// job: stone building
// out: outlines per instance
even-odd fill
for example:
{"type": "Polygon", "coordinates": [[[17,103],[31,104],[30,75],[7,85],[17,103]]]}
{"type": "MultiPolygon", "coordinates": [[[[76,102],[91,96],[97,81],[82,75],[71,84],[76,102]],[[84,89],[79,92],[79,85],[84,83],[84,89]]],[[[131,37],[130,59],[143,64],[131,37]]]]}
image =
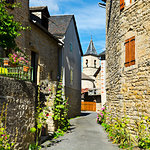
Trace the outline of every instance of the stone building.
{"type": "Polygon", "coordinates": [[[68,115],[70,116],[68,117],[74,117],[78,115],[80,115],[81,105],[81,57],[83,54],[81,46],[77,28],[75,19],[74,15],[61,15],[57,16],[50,16],[49,21],[49,32],[51,33],[65,44],[59,54],[59,64],[60,72],[59,70],[60,73],[62,68],[63,72],[63,80],[64,90],[66,98],[68,98],[68,102],[70,106],[68,115]]]}
{"type": "MultiPolygon", "coordinates": [[[[41,96],[42,94],[41,100],[46,101],[49,94],[49,89],[51,88],[54,94],[56,88],[59,71],[59,54],[62,48],[63,43],[51,34],[48,31],[48,23],[49,13],[47,7],[38,7],[29,9],[29,0],[20,0],[22,1],[17,0],[16,2],[21,4],[24,7],[17,8],[13,8],[9,7],[7,8],[10,14],[13,14],[15,20],[21,22],[23,26],[28,26],[32,29],[28,30],[22,31],[20,36],[16,39],[17,45],[20,49],[24,51],[24,53],[28,55],[30,62],[31,67],[33,67],[33,71],[30,75],[30,77],[32,73],[33,80],[27,81],[24,79],[19,80],[18,75],[16,80],[16,78],[4,77],[0,76],[0,99],[1,105],[3,102],[8,103],[8,116],[7,129],[13,140],[14,138],[17,127],[18,132],[18,136],[16,145],[17,145],[16,149],[18,150],[22,149],[27,150],[29,146],[34,140],[34,136],[30,132],[30,128],[35,126],[35,109],[37,101],[37,87],[40,82],[41,88],[41,96]],[[38,16],[35,15],[38,14],[38,16]]],[[[52,114],[50,111],[50,115],[48,121],[48,127],[49,131],[54,131],[54,126],[52,118],[52,114]]],[[[48,104],[51,112],[51,106],[53,105],[53,101],[50,101],[48,104]]],[[[2,106],[0,105],[0,111],[2,106]]],[[[9,2],[14,2],[13,0],[9,2]]]]}
{"type": "Polygon", "coordinates": [[[108,107],[114,114],[118,114],[120,117],[124,109],[129,117],[133,125],[137,117],[138,119],[138,114],[150,115],[150,54],[150,8],[150,1],[146,0],[131,0],[133,1],[127,0],[113,0],[115,1],[109,0],[103,0],[106,4],[106,61],[107,59],[106,68],[106,88],[108,107]]]}
{"type": "Polygon", "coordinates": [[[99,55],[98,55],[94,46],[94,44],[92,38],[91,39],[89,45],[86,52],[83,56],[83,63],[82,80],[82,100],[84,101],[93,102],[93,101],[97,103],[97,109],[101,108],[100,107],[101,99],[101,82],[100,77],[101,79],[101,74],[100,69],[101,71],[100,62],[99,55]],[[84,90],[87,89],[89,90],[84,90]]]}
{"type": "MultiPolygon", "coordinates": [[[[14,147],[18,150],[23,150],[21,149],[27,150],[29,146],[30,143],[34,142],[34,138],[33,134],[30,133],[30,128],[34,126],[35,124],[35,110],[36,90],[36,84],[19,78],[20,77],[14,78],[7,77],[0,75],[0,111],[2,114],[2,107],[4,103],[7,105],[7,122],[6,129],[9,135],[10,135],[11,141],[15,142],[14,141],[16,135],[17,133],[17,140],[16,147],[14,147]]],[[[6,9],[10,12],[9,13],[14,15],[15,20],[21,22],[23,26],[27,26],[28,24],[27,25],[29,18],[29,12],[28,1],[26,0],[18,0],[17,2],[21,3],[24,7],[20,8],[13,8],[9,7],[6,9]]],[[[16,40],[18,47],[30,56],[30,52],[31,53],[29,49],[27,49],[27,42],[25,36],[25,32],[23,31],[21,32],[22,36],[18,37],[16,40]]],[[[2,68],[2,62],[1,64],[1,70],[2,68]]]]}

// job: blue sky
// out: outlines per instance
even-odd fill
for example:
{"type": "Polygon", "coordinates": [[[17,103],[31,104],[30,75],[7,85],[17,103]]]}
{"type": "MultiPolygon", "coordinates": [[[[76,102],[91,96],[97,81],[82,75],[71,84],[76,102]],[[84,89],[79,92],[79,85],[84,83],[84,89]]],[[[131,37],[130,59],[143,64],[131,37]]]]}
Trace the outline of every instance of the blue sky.
{"type": "Polygon", "coordinates": [[[50,14],[51,15],[59,15],[70,14],[74,14],[75,16],[76,21],[79,35],[83,51],[83,53],[85,53],[89,44],[91,38],[91,34],[94,42],[94,44],[96,49],[98,53],[102,52],[105,48],[105,9],[101,8],[98,6],[98,2],[100,2],[100,0],[30,0],[30,6],[48,6],[50,14]]]}

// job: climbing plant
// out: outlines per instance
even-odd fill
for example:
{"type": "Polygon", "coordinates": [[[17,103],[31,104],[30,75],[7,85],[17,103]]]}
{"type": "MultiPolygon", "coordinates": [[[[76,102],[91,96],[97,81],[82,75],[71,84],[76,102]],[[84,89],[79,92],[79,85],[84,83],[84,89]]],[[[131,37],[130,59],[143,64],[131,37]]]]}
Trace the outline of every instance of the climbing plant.
{"type": "MultiPolygon", "coordinates": [[[[35,118],[36,126],[31,128],[30,131],[31,133],[35,134],[35,143],[30,144],[29,146],[29,150],[39,150],[41,149],[40,142],[41,135],[42,131],[42,127],[46,126],[47,123],[46,122],[49,116],[50,110],[48,106],[44,106],[44,108],[41,103],[41,87],[39,84],[38,89],[38,93],[36,111],[35,118]]],[[[52,94],[51,89],[49,89],[49,96],[47,100],[48,103],[50,99],[52,94]]]]}
{"type": "Polygon", "coordinates": [[[1,112],[0,117],[0,150],[14,150],[16,142],[17,142],[18,130],[16,126],[16,133],[15,138],[12,142],[12,138],[11,140],[10,136],[7,131],[7,125],[6,127],[7,123],[7,110],[8,104],[6,104],[4,103],[1,111],[0,112],[1,112]]]}
{"type": "Polygon", "coordinates": [[[68,103],[68,99],[66,99],[63,92],[62,77],[61,77],[60,81],[59,81],[57,89],[55,98],[54,100],[53,117],[54,120],[57,128],[57,131],[56,131],[54,136],[56,137],[60,135],[63,135],[63,132],[67,130],[70,124],[68,118],[68,109],[69,105],[68,103]]]}

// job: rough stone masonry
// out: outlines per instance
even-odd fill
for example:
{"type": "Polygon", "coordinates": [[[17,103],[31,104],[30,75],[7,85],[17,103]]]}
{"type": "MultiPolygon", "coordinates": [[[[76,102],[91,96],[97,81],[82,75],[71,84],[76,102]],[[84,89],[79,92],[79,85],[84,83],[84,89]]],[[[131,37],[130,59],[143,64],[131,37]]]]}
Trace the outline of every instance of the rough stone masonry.
{"type": "Polygon", "coordinates": [[[27,150],[29,146],[30,143],[34,142],[34,135],[30,133],[30,128],[35,126],[35,112],[36,86],[32,83],[30,82],[13,79],[6,77],[0,77],[0,115],[1,113],[3,104],[8,104],[7,109],[7,120],[6,129],[9,135],[10,135],[11,141],[15,142],[14,141],[17,134],[17,136],[16,149],[19,150],[27,150]]]}
{"type": "Polygon", "coordinates": [[[146,0],[139,0],[132,2],[132,4],[125,6],[123,10],[120,10],[120,0],[107,0],[106,5],[106,59],[107,63],[106,78],[107,102],[108,102],[109,108],[114,114],[118,114],[120,116],[125,111],[130,118],[130,122],[133,126],[136,119],[143,114],[144,115],[150,115],[150,8],[150,1],[146,0]],[[135,64],[127,67],[125,65],[125,59],[126,55],[125,50],[126,50],[125,45],[125,41],[131,37],[135,37],[135,64]]]}

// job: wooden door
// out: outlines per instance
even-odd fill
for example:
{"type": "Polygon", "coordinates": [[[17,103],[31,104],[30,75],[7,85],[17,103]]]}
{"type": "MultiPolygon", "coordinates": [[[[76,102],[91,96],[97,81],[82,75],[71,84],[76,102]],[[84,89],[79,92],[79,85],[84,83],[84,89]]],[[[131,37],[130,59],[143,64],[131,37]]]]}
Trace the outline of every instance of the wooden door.
{"type": "Polygon", "coordinates": [[[96,111],[96,102],[81,102],[81,111],[96,111]]]}

